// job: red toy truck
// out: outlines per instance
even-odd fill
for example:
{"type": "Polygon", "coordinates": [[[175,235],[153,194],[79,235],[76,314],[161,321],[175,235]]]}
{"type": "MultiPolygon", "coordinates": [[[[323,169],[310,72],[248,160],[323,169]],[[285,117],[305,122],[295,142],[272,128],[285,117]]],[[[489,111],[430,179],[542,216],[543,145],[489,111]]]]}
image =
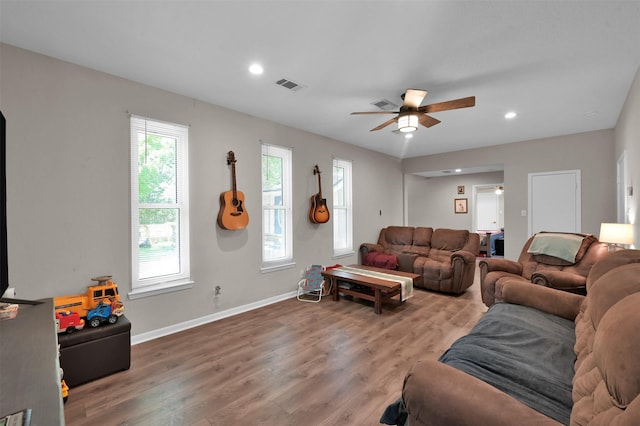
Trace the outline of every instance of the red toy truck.
{"type": "Polygon", "coordinates": [[[59,311],[55,313],[55,318],[58,333],[64,333],[62,332],[70,333],[76,330],[84,329],[85,322],[80,316],[77,312],[67,311],[59,311]]]}

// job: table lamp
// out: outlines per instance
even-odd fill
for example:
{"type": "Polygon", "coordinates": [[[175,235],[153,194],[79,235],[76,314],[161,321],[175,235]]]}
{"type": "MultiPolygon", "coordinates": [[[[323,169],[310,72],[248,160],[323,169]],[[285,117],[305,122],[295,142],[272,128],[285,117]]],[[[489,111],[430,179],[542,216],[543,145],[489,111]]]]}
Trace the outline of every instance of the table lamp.
{"type": "Polygon", "coordinates": [[[634,240],[633,229],[633,224],[607,223],[601,223],[599,240],[609,244],[609,252],[616,251],[616,248],[624,249],[623,245],[633,244],[634,240]]]}

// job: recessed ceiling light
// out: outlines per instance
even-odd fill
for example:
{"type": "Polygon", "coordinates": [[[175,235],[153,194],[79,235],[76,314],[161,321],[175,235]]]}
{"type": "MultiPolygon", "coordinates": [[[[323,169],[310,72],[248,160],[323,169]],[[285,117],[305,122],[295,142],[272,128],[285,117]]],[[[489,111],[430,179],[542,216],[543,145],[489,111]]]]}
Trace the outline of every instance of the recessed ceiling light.
{"type": "Polygon", "coordinates": [[[252,74],[257,75],[261,75],[264,71],[263,67],[259,64],[255,63],[251,65],[250,64],[249,70],[252,74]]]}
{"type": "Polygon", "coordinates": [[[508,112],[507,112],[504,117],[507,119],[512,119],[516,117],[517,115],[517,113],[512,111],[508,112]]]}
{"type": "Polygon", "coordinates": [[[457,173],[460,173],[462,170],[458,168],[459,169],[455,169],[456,174],[457,173]]]}

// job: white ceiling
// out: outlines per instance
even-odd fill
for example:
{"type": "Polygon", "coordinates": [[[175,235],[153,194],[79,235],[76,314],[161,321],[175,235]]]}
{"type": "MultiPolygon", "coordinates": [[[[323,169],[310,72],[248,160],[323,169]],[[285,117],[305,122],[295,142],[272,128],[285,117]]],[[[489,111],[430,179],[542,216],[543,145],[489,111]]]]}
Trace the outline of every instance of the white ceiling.
{"type": "Polygon", "coordinates": [[[114,1],[0,0],[0,38],[2,42],[318,134],[401,158],[405,158],[614,127],[635,73],[640,66],[640,1],[368,1],[243,1],[114,1]],[[475,95],[476,107],[432,114],[443,122],[429,129],[421,127],[410,141],[393,132],[394,125],[377,132],[368,131],[392,116],[352,116],[349,112],[377,110],[371,103],[383,98],[401,104],[400,96],[407,87],[429,90],[423,105],[475,95]],[[274,84],[283,77],[305,86],[294,92],[274,84]],[[266,68],[263,76],[251,76],[246,69],[256,60],[266,68]],[[509,110],[518,111],[518,118],[507,122],[503,116],[509,110]]]}

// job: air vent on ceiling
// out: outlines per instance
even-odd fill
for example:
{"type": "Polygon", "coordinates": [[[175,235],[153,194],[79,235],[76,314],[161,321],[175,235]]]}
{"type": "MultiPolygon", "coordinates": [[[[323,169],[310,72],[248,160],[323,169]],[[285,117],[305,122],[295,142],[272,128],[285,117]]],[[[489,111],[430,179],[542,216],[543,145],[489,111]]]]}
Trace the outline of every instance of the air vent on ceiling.
{"type": "Polygon", "coordinates": [[[381,99],[381,100],[373,102],[371,104],[385,111],[391,111],[395,110],[399,108],[399,106],[390,101],[385,99],[381,99]]]}
{"type": "Polygon", "coordinates": [[[293,91],[297,91],[305,87],[305,86],[287,79],[284,78],[279,80],[275,83],[277,84],[293,91]]]}

